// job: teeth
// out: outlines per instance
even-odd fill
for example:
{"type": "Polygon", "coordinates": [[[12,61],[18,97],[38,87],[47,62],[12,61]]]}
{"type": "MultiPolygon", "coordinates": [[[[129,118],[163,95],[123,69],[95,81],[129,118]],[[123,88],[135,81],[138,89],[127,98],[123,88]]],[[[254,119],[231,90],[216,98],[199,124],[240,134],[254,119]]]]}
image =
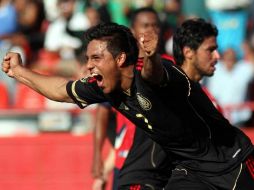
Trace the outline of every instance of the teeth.
{"type": "Polygon", "coordinates": [[[95,73],[91,73],[91,76],[97,80],[100,81],[102,80],[102,76],[99,74],[95,73]]]}
{"type": "Polygon", "coordinates": [[[94,73],[90,74],[92,75],[92,77],[100,76],[98,74],[94,73]]]}

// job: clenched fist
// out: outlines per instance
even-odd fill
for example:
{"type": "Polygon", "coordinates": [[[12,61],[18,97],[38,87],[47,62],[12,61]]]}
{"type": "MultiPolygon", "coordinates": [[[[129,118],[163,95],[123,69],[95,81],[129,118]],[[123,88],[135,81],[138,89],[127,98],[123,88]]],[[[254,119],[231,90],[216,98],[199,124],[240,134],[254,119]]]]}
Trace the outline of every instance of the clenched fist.
{"type": "Polygon", "coordinates": [[[15,75],[15,70],[21,67],[22,67],[22,62],[20,54],[12,52],[8,52],[4,58],[2,64],[2,71],[6,73],[8,76],[13,78],[15,75]]]}
{"type": "Polygon", "coordinates": [[[138,41],[140,45],[140,46],[145,53],[148,57],[153,55],[156,52],[158,44],[158,34],[154,31],[150,31],[152,32],[139,34],[138,41]]]}

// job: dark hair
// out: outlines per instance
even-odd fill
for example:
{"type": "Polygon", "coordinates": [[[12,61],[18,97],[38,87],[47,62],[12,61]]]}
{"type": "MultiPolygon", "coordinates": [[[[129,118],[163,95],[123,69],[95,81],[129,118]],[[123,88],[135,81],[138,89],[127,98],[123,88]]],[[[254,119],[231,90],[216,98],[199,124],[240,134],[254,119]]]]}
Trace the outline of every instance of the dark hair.
{"type": "Polygon", "coordinates": [[[137,60],[138,56],[138,49],[137,42],[130,30],[130,29],[122,25],[121,25],[114,23],[101,23],[89,29],[85,32],[84,39],[84,44],[85,52],[90,41],[95,40],[99,40],[106,41],[107,43],[107,49],[112,55],[115,59],[120,53],[125,52],[126,54],[126,64],[135,64],[137,60]]]}
{"type": "Polygon", "coordinates": [[[151,13],[153,14],[157,17],[158,25],[160,22],[157,12],[151,7],[144,7],[142,8],[136,9],[131,13],[131,17],[130,22],[131,27],[133,27],[136,21],[137,16],[141,13],[151,13]]]}
{"type": "Polygon", "coordinates": [[[173,36],[173,54],[177,65],[182,65],[184,60],[183,49],[186,45],[187,46],[194,50],[197,50],[198,48],[203,42],[206,38],[213,36],[217,37],[218,33],[216,26],[208,22],[201,18],[196,18],[194,19],[189,19],[183,22],[181,26],[176,29],[176,31],[173,36]]]}

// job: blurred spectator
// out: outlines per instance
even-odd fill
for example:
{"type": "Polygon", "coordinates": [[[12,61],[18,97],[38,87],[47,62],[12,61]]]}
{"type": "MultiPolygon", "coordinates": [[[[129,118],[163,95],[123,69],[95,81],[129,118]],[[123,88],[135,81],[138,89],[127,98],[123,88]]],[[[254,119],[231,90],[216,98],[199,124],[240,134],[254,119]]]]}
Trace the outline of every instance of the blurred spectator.
{"type": "Polygon", "coordinates": [[[74,57],[73,50],[80,47],[82,43],[78,38],[75,38],[67,34],[66,29],[67,26],[73,30],[83,30],[85,31],[89,26],[89,22],[87,18],[84,13],[79,12],[75,14],[75,5],[76,1],[74,0],[58,0],[57,4],[60,11],[61,11],[61,15],[49,25],[47,32],[46,31],[45,48],[46,50],[58,53],[62,57],[60,58],[67,59],[72,58],[74,57]]]}
{"type": "Polygon", "coordinates": [[[38,50],[43,47],[44,38],[44,34],[45,30],[44,31],[42,30],[43,26],[43,22],[45,21],[44,7],[42,2],[39,0],[14,0],[13,5],[16,11],[17,17],[16,19],[17,23],[17,27],[16,25],[17,30],[14,32],[10,32],[1,37],[1,40],[2,39],[9,42],[12,46],[17,46],[23,49],[24,50],[27,61],[31,61],[33,55],[34,56],[35,56],[38,50]]]}
{"type": "Polygon", "coordinates": [[[98,11],[95,9],[91,7],[87,7],[85,11],[85,13],[89,21],[90,25],[90,27],[94,26],[100,23],[102,19],[102,18],[98,11]]]}
{"type": "Polygon", "coordinates": [[[209,11],[212,22],[218,27],[219,33],[218,40],[219,50],[222,54],[227,48],[233,48],[237,54],[237,58],[243,58],[243,53],[241,49],[241,46],[245,39],[247,30],[248,12],[248,6],[252,0],[230,0],[232,1],[224,0],[218,1],[210,0],[206,0],[206,5],[209,11]]]}
{"type": "Polygon", "coordinates": [[[252,48],[254,47],[254,0],[252,0],[251,3],[251,4],[248,9],[249,17],[248,21],[247,36],[246,41],[248,41],[249,45],[253,47],[252,48]]]}
{"type": "Polygon", "coordinates": [[[91,7],[95,8],[98,12],[99,15],[102,22],[110,22],[112,20],[111,17],[111,13],[109,11],[109,0],[95,0],[97,1],[89,2],[88,0],[88,4],[87,2],[86,7],[91,7]]]}
{"type": "Polygon", "coordinates": [[[208,19],[209,17],[205,3],[205,0],[181,0],[182,8],[182,14],[183,14],[185,18],[198,17],[205,19],[208,19]],[[196,6],[193,6],[194,5],[196,6]]]}
{"type": "Polygon", "coordinates": [[[208,78],[206,82],[207,87],[212,94],[213,94],[215,98],[222,107],[223,108],[228,108],[230,109],[223,110],[226,116],[230,120],[232,124],[240,127],[245,122],[250,118],[250,109],[243,109],[239,110],[230,108],[233,106],[239,105],[245,102],[248,84],[253,76],[253,64],[250,63],[243,60],[237,61],[235,51],[230,48],[224,52],[222,56],[222,60],[216,65],[216,74],[212,77],[208,78]]]}
{"type": "MultiPolygon", "coordinates": [[[[245,60],[246,60],[252,64],[254,64],[254,42],[252,45],[251,41],[246,41],[243,45],[244,53],[245,57],[244,55],[245,60]]],[[[251,79],[251,80],[248,85],[247,92],[246,100],[249,104],[249,102],[254,102],[254,74],[251,79]]],[[[246,127],[254,127],[254,105],[251,105],[250,103],[251,112],[251,116],[249,120],[243,125],[246,127]]]]}
{"type": "Polygon", "coordinates": [[[232,1],[224,0],[218,1],[210,0],[206,0],[206,4],[209,9],[214,10],[222,11],[225,10],[232,10],[240,8],[245,8],[250,4],[252,0],[230,0],[232,1]]]}
{"type": "Polygon", "coordinates": [[[17,26],[17,16],[15,8],[11,2],[10,0],[1,0],[0,3],[0,21],[1,25],[0,30],[0,36],[8,34],[15,32],[16,32],[17,26]]]}
{"type": "Polygon", "coordinates": [[[242,44],[242,48],[244,53],[244,60],[245,60],[253,64],[254,62],[254,37],[252,42],[251,40],[248,41],[246,41],[242,44]]]}
{"type": "Polygon", "coordinates": [[[162,46],[165,49],[166,53],[172,55],[172,36],[176,28],[184,19],[184,18],[181,11],[181,1],[179,0],[165,0],[164,3],[164,9],[160,12],[159,16],[161,21],[161,30],[162,42],[162,46]]]}
{"type": "Polygon", "coordinates": [[[14,4],[17,11],[18,17],[18,33],[15,34],[10,37],[12,43],[22,47],[24,50],[26,55],[27,63],[28,64],[33,63],[38,57],[38,53],[41,48],[43,48],[44,41],[46,28],[47,27],[45,14],[44,5],[42,1],[40,0],[13,0],[14,4]]]}
{"type": "MultiPolygon", "coordinates": [[[[0,55],[0,60],[3,60],[3,58],[7,52],[14,49],[14,47],[17,51],[17,47],[15,47],[7,37],[11,35],[16,32],[17,32],[18,25],[17,20],[17,12],[11,0],[1,0],[0,3],[0,21],[1,25],[0,30],[0,50],[1,48],[0,55]]],[[[9,98],[7,99],[1,96],[1,101],[5,101],[5,106],[2,107],[7,107],[13,103],[13,99],[15,91],[15,87],[16,81],[10,78],[3,74],[3,72],[0,72],[0,82],[2,83],[2,87],[5,87],[5,89],[2,93],[7,95],[9,98]]],[[[21,51],[18,51],[23,55],[22,49],[21,51]]]]}
{"type": "Polygon", "coordinates": [[[1,61],[6,52],[9,51],[12,45],[10,42],[5,39],[6,37],[7,36],[17,31],[17,25],[18,27],[17,18],[17,12],[12,2],[11,4],[11,0],[1,0],[0,3],[0,21],[1,25],[0,30],[0,49],[1,47],[0,56],[1,61]]]}
{"type": "Polygon", "coordinates": [[[133,0],[132,3],[133,8],[136,9],[144,7],[153,6],[154,0],[133,0]]]}
{"type": "MultiPolygon", "coordinates": [[[[15,32],[11,32],[1,37],[6,42],[4,43],[9,45],[8,49],[12,51],[17,51],[21,53],[23,62],[27,66],[31,66],[38,58],[38,54],[39,50],[43,47],[45,34],[45,30],[44,26],[45,20],[44,3],[40,0],[13,0],[12,5],[15,9],[17,17],[16,19],[17,25],[17,29],[15,32]]],[[[17,102],[17,92],[18,86],[14,80],[10,78],[2,78],[3,74],[0,72],[0,76],[4,81],[7,84],[9,96],[9,103],[11,106],[15,106],[17,102]]]]}
{"type": "MultiPolygon", "coordinates": [[[[66,30],[67,34],[71,36],[80,40],[82,44],[81,45],[80,47],[75,49],[75,60],[77,61],[78,65],[77,65],[78,67],[80,66],[85,68],[84,61],[85,63],[84,55],[83,50],[84,52],[84,43],[82,43],[83,38],[85,30],[83,29],[77,30],[79,29],[73,29],[67,25],[66,30]]],[[[91,7],[86,7],[84,11],[84,15],[85,14],[87,18],[89,23],[89,27],[95,26],[101,22],[101,19],[99,13],[95,8],[91,7]]],[[[76,73],[79,74],[80,69],[77,69],[77,71],[76,73]]],[[[84,74],[83,76],[80,77],[84,77],[84,74]]],[[[73,73],[75,74],[75,72],[73,73]]]]}
{"type": "Polygon", "coordinates": [[[44,5],[45,7],[45,11],[46,19],[50,22],[54,21],[59,15],[59,13],[60,15],[59,10],[57,6],[57,1],[59,0],[43,0],[44,5]]]}
{"type": "Polygon", "coordinates": [[[129,24],[128,16],[131,9],[130,6],[131,5],[129,0],[109,0],[109,12],[111,13],[111,17],[112,21],[123,25],[128,26],[129,24]]]}
{"type": "MultiPolygon", "coordinates": [[[[82,47],[82,42],[80,38],[72,35],[67,31],[78,32],[82,31],[83,32],[89,28],[90,24],[88,19],[84,12],[78,12],[75,10],[77,1],[75,0],[57,0],[57,6],[60,12],[60,14],[58,18],[52,22],[50,24],[46,33],[45,41],[44,46],[45,50],[43,53],[45,57],[54,57],[54,60],[51,61],[51,65],[49,65],[49,68],[53,67],[59,74],[69,77],[75,73],[79,63],[77,63],[75,51],[82,47]]],[[[50,62],[50,58],[44,61],[42,59],[40,62],[41,65],[46,64],[50,64],[46,62],[49,60],[50,62]]]]}

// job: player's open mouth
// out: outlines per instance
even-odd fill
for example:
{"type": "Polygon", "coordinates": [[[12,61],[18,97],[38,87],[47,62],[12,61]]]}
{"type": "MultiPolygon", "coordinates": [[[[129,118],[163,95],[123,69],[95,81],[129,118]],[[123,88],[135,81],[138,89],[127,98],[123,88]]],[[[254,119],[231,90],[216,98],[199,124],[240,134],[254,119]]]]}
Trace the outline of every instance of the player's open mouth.
{"type": "Polygon", "coordinates": [[[96,79],[98,86],[102,87],[103,82],[103,78],[102,75],[96,73],[92,73],[92,77],[96,79]]]}
{"type": "Polygon", "coordinates": [[[98,81],[102,81],[103,77],[101,75],[94,73],[93,72],[92,77],[93,77],[98,81]]]}

